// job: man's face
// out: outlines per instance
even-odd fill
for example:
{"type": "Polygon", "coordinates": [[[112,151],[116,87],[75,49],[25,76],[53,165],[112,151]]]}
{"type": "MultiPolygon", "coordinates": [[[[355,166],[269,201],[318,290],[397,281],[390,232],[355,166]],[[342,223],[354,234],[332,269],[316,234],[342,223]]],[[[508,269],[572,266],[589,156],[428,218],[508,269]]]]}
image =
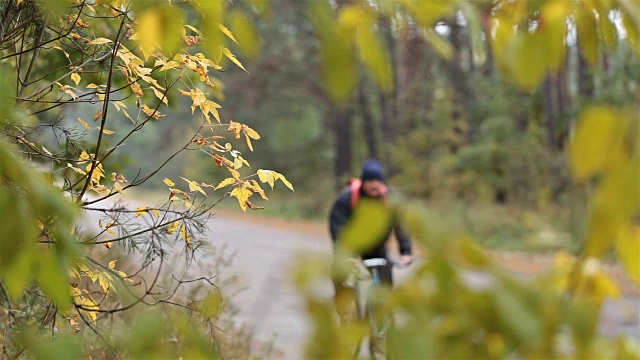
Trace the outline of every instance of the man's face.
{"type": "Polygon", "coordinates": [[[379,180],[366,180],[362,182],[362,190],[365,195],[376,198],[382,197],[385,186],[383,182],[379,180]]]}

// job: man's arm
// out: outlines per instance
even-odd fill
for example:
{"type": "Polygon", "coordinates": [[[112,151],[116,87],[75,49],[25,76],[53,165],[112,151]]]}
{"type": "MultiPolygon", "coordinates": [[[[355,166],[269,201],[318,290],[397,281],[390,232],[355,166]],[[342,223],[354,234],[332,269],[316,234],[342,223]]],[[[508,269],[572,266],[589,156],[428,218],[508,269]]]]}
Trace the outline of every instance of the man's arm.
{"type": "Polygon", "coordinates": [[[350,202],[351,198],[350,190],[346,189],[339,195],[331,210],[329,220],[330,231],[331,237],[334,242],[336,241],[338,237],[340,232],[345,225],[349,219],[352,211],[350,202]]]}
{"type": "Polygon", "coordinates": [[[399,245],[400,259],[399,261],[401,264],[406,266],[412,263],[413,259],[412,254],[412,248],[411,239],[407,233],[403,229],[401,225],[397,221],[394,228],[394,232],[399,245]]]}

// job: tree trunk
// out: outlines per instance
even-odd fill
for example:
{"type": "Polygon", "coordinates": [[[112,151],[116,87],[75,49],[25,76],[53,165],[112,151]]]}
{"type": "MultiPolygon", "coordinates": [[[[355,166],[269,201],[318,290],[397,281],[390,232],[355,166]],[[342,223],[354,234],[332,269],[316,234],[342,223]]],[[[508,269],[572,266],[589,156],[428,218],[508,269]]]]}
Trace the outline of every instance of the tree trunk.
{"type": "Polygon", "coordinates": [[[362,78],[359,89],[358,100],[359,109],[362,119],[362,128],[367,148],[367,153],[368,157],[378,159],[379,157],[378,148],[374,120],[369,108],[369,104],[366,91],[364,78],[362,78]]]}
{"type": "Polygon", "coordinates": [[[353,121],[352,116],[352,112],[349,106],[345,104],[345,106],[334,108],[334,126],[333,126],[335,138],[335,167],[336,189],[342,188],[347,178],[352,175],[352,127],[353,121]]]}
{"type": "Polygon", "coordinates": [[[383,147],[381,148],[383,160],[387,165],[387,170],[390,175],[396,174],[397,170],[394,164],[390,150],[393,146],[397,135],[394,125],[394,122],[397,117],[397,104],[398,88],[400,88],[398,63],[396,51],[396,42],[391,31],[389,20],[385,18],[381,18],[379,22],[380,29],[380,33],[383,34],[390,58],[392,68],[395,72],[395,86],[390,92],[386,93],[379,90],[378,99],[380,110],[380,125],[382,133],[382,143],[383,147]]]}
{"type": "Polygon", "coordinates": [[[545,78],[542,90],[542,108],[543,116],[547,138],[547,143],[550,148],[555,149],[555,126],[556,118],[555,101],[557,98],[554,94],[554,79],[551,74],[547,74],[545,78]]]}
{"type": "Polygon", "coordinates": [[[593,76],[591,73],[587,62],[583,55],[578,44],[578,83],[579,93],[582,98],[580,102],[587,102],[593,98],[595,89],[593,76]]]}
{"type": "Polygon", "coordinates": [[[557,138],[557,148],[562,149],[570,128],[569,111],[571,104],[571,100],[569,92],[569,78],[568,74],[569,56],[567,56],[563,67],[559,70],[557,82],[558,88],[557,95],[558,113],[561,120],[561,127],[559,136],[557,138]]]}
{"type": "Polygon", "coordinates": [[[450,38],[451,43],[454,49],[454,55],[449,64],[449,79],[451,88],[453,92],[452,101],[452,111],[451,115],[452,123],[451,125],[454,136],[449,145],[451,153],[457,153],[462,143],[464,132],[464,117],[463,113],[464,105],[464,100],[463,77],[461,66],[461,50],[460,27],[454,17],[450,22],[451,31],[450,38]]]}

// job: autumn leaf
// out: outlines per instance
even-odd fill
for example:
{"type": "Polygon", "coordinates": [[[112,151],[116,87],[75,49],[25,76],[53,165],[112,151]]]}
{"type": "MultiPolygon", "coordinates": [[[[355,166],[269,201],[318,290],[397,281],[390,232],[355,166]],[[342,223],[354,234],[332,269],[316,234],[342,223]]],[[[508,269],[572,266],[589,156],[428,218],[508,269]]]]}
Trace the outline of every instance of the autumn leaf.
{"type": "Polygon", "coordinates": [[[221,182],[213,189],[215,190],[231,185],[235,183],[237,179],[233,178],[227,178],[221,182]]]}
{"type": "Polygon", "coordinates": [[[233,190],[230,194],[230,196],[235,197],[237,198],[240,206],[243,211],[246,211],[248,199],[253,193],[252,191],[244,187],[237,187],[233,189],[233,190]]]}
{"type": "Polygon", "coordinates": [[[165,94],[164,94],[152,86],[151,88],[153,91],[156,97],[162,101],[165,105],[168,105],[168,100],[165,94]]]}
{"type": "Polygon", "coordinates": [[[292,185],[282,174],[275,172],[273,172],[275,178],[281,180],[290,190],[294,191],[294,189],[292,185]]]}
{"type": "Polygon", "coordinates": [[[77,73],[75,72],[71,74],[71,78],[73,82],[77,85],[79,84],[81,80],[81,76],[77,73]]]}
{"type": "Polygon", "coordinates": [[[246,204],[250,209],[255,210],[260,210],[264,209],[264,207],[258,206],[253,205],[250,201],[248,201],[247,199],[246,204]]]}
{"type": "Polygon", "coordinates": [[[269,183],[269,184],[273,190],[276,179],[282,181],[289,189],[294,190],[292,184],[281,174],[274,171],[268,170],[258,169],[257,174],[261,182],[265,183],[269,183]]]}
{"type": "Polygon", "coordinates": [[[187,28],[201,36],[203,36],[202,32],[198,30],[198,29],[190,25],[183,25],[187,28]]]}
{"type": "Polygon", "coordinates": [[[186,244],[189,249],[192,249],[192,247],[190,243],[191,242],[191,238],[186,227],[183,224],[180,228],[180,234],[183,239],[184,239],[186,244]]]}
{"type": "Polygon", "coordinates": [[[115,267],[115,263],[116,265],[117,260],[113,260],[108,263],[108,267],[111,269],[114,269],[115,267]]]}
{"type": "Polygon", "coordinates": [[[148,207],[146,206],[139,206],[141,207],[137,207],[136,210],[137,211],[135,217],[137,218],[146,214],[147,212],[148,214],[148,207]]]}
{"type": "Polygon", "coordinates": [[[175,183],[171,180],[169,178],[165,178],[163,181],[166,185],[171,187],[175,186],[175,183]]]}
{"type": "Polygon", "coordinates": [[[109,39],[105,38],[97,38],[89,42],[89,44],[94,45],[100,45],[110,43],[114,42],[113,41],[109,39]]]}
{"type": "Polygon", "coordinates": [[[224,48],[222,51],[223,54],[235,64],[246,72],[248,73],[248,72],[241,63],[236,57],[236,56],[232,54],[230,50],[228,48],[224,48]]]}
{"type": "Polygon", "coordinates": [[[240,180],[240,173],[234,169],[230,167],[228,167],[228,171],[230,172],[234,179],[239,180],[240,180]]]}
{"type": "Polygon", "coordinates": [[[86,129],[90,129],[91,128],[89,124],[84,121],[79,117],[78,116],[78,120],[86,129]]]}
{"type": "Polygon", "coordinates": [[[264,200],[268,200],[268,199],[264,191],[256,180],[250,180],[248,185],[247,186],[249,189],[259,194],[264,200]]]}
{"type": "Polygon", "coordinates": [[[206,196],[206,194],[202,188],[201,188],[197,182],[189,180],[185,178],[181,177],[181,179],[185,180],[189,185],[190,192],[191,191],[196,191],[200,192],[204,195],[206,196]]]}
{"type": "Polygon", "coordinates": [[[275,178],[273,172],[269,170],[264,170],[260,169],[256,172],[259,178],[262,183],[268,183],[271,187],[273,189],[275,181],[275,178]]]}
{"type": "Polygon", "coordinates": [[[169,225],[167,229],[167,233],[171,235],[172,234],[177,230],[180,225],[178,222],[174,222],[170,224],[169,225]]]}
{"type": "Polygon", "coordinates": [[[212,154],[212,156],[216,162],[219,168],[223,166],[221,165],[224,165],[228,167],[232,167],[234,166],[233,162],[222,156],[216,154],[212,154]]]}
{"type": "Polygon", "coordinates": [[[122,183],[116,182],[113,184],[113,188],[118,192],[122,194],[123,192],[123,188],[121,184],[122,183]]]}
{"type": "MultiPolygon", "coordinates": [[[[237,44],[238,43],[234,36],[233,35],[230,30],[223,25],[222,24],[218,24],[218,29],[222,32],[233,41],[237,44]]],[[[240,67],[242,67],[241,64],[240,67]]]]}

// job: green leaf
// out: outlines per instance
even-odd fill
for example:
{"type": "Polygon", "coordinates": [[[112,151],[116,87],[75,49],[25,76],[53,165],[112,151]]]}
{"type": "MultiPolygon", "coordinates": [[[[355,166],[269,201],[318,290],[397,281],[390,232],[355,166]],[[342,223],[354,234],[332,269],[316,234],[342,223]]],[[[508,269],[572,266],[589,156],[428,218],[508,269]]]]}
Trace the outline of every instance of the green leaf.
{"type": "Polygon", "coordinates": [[[38,257],[37,264],[39,265],[38,280],[40,286],[45,294],[53,300],[61,311],[68,309],[71,305],[69,293],[69,282],[67,274],[67,266],[62,257],[58,255],[56,250],[51,249],[41,253],[38,257]]]}
{"type": "Polygon", "coordinates": [[[500,323],[504,326],[504,333],[514,337],[514,340],[518,343],[530,346],[535,346],[536,342],[540,340],[542,327],[540,321],[522,301],[511,293],[507,291],[497,291],[492,293],[500,323]]]}
{"type": "Polygon", "coordinates": [[[37,330],[30,328],[19,334],[19,340],[33,356],[37,359],[64,360],[80,360],[86,358],[83,355],[80,337],[72,335],[65,335],[61,334],[52,339],[37,332],[37,330]]]}

